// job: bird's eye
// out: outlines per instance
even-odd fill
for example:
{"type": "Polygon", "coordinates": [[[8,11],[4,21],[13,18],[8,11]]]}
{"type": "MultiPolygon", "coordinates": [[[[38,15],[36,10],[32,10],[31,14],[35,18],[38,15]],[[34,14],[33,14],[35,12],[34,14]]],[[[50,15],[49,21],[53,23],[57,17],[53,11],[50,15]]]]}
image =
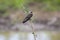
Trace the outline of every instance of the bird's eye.
{"type": "Polygon", "coordinates": [[[29,11],[29,13],[32,13],[32,11],[29,11]]]}
{"type": "Polygon", "coordinates": [[[31,11],[31,13],[32,13],[32,12],[31,11]]]}

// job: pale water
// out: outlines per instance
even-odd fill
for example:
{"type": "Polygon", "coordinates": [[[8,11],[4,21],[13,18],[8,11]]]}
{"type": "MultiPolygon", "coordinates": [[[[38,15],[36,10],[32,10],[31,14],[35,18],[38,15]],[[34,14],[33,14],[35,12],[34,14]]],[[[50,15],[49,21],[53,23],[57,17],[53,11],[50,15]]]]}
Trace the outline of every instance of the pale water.
{"type": "MultiPolygon", "coordinates": [[[[7,35],[9,36],[7,36],[4,34],[0,34],[0,40],[34,40],[34,37],[32,33],[22,33],[24,32],[20,33],[16,33],[12,32],[7,35]]],[[[45,32],[37,32],[36,35],[36,40],[51,40],[51,38],[49,34],[45,32]]]]}

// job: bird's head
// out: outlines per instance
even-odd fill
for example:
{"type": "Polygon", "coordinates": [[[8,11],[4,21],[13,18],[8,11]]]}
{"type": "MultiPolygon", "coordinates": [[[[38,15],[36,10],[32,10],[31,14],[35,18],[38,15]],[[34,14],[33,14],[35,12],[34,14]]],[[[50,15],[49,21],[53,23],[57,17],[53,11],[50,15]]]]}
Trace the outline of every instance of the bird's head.
{"type": "Polygon", "coordinates": [[[32,11],[29,11],[29,14],[32,14],[32,11]]]}

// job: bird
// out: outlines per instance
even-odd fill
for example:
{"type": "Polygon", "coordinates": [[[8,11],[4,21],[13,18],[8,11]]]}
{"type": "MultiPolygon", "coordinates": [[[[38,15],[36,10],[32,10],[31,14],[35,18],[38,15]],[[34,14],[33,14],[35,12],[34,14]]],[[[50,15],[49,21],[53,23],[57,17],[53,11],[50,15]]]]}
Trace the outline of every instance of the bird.
{"type": "Polygon", "coordinates": [[[31,11],[25,18],[22,22],[22,23],[26,23],[28,21],[32,19],[30,18],[34,15],[33,14],[31,11]]]}

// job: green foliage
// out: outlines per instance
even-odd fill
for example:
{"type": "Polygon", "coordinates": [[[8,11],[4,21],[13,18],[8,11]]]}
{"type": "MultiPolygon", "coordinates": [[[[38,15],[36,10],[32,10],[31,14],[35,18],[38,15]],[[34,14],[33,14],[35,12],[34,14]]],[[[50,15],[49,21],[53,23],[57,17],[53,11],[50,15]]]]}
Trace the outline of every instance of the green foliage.
{"type": "MultiPolygon", "coordinates": [[[[25,8],[25,5],[27,5],[27,3],[28,3],[33,0],[0,0],[0,10],[4,11],[3,10],[7,10],[7,9],[12,8],[12,9],[22,9],[25,10],[26,8],[25,8]],[[25,9],[24,9],[25,8],[25,9]]],[[[7,13],[5,12],[5,14],[4,14],[3,17],[4,15],[8,15],[9,13],[7,13]]],[[[25,11],[26,12],[27,10],[25,11]]]]}
{"type": "Polygon", "coordinates": [[[34,2],[32,1],[37,2],[39,2],[44,4],[45,5],[44,8],[46,10],[60,10],[60,0],[0,0],[0,10],[5,10],[9,8],[10,8],[10,7],[15,9],[15,8],[19,9],[23,9],[26,4],[30,2],[34,2]]]}
{"type": "Polygon", "coordinates": [[[23,6],[24,5],[28,3],[28,0],[0,0],[0,10],[5,9],[10,7],[17,8],[22,8],[23,6]]]}
{"type": "Polygon", "coordinates": [[[60,10],[60,0],[33,0],[36,2],[44,3],[45,7],[44,5],[45,10],[52,10],[50,11],[54,10],[52,11],[59,10],[60,10]]]}
{"type": "Polygon", "coordinates": [[[12,5],[12,1],[10,0],[0,0],[0,10],[8,8],[8,6],[12,5]]]}

